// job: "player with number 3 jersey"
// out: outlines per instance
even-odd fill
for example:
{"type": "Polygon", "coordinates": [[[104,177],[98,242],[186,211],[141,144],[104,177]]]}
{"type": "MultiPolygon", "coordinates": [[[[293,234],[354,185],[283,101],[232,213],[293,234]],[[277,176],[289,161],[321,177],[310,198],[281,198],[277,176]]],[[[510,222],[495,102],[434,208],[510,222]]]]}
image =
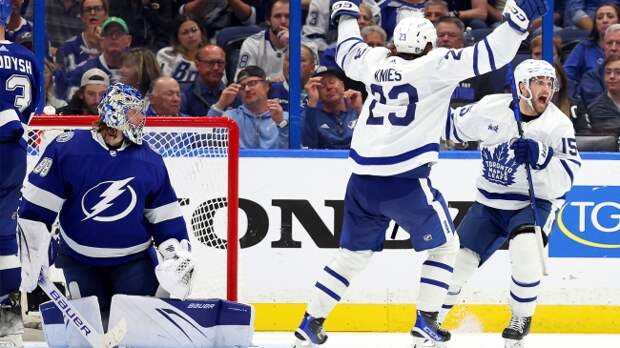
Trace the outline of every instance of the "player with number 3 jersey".
{"type": "Polygon", "coordinates": [[[3,161],[0,165],[0,347],[22,347],[21,336],[23,328],[19,303],[20,265],[17,254],[16,226],[16,214],[20,197],[20,191],[26,172],[26,144],[23,138],[25,126],[38,105],[40,94],[39,67],[32,52],[20,45],[5,40],[6,29],[12,10],[12,0],[0,0],[0,157],[3,161]]]}
{"type": "Polygon", "coordinates": [[[359,0],[338,0],[332,6],[331,20],[338,23],[337,63],[350,78],[365,83],[369,96],[366,100],[355,129],[349,157],[354,168],[346,189],[340,248],[335,258],[325,267],[316,284],[304,318],[295,333],[297,346],[322,344],[328,339],[323,329],[324,320],[345,293],[354,276],[365,269],[373,252],[382,250],[388,224],[392,219],[410,234],[412,246],[417,251],[427,250],[428,256],[421,267],[416,320],[411,332],[414,348],[421,348],[425,339],[443,343],[450,339],[450,333],[439,328],[437,316],[451,281],[455,257],[459,248],[459,242],[444,199],[439,191],[432,187],[429,177],[431,165],[438,160],[439,141],[444,131],[451,96],[459,81],[498,69],[512,60],[522,40],[526,38],[529,22],[543,15],[547,10],[544,0],[528,0],[508,1],[504,13],[506,21],[485,38],[473,46],[457,50],[436,47],[437,35],[434,27],[428,19],[410,17],[402,19],[393,32],[394,50],[381,47],[371,48],[362,40],[356,19],[359,15],[359,0]]]}

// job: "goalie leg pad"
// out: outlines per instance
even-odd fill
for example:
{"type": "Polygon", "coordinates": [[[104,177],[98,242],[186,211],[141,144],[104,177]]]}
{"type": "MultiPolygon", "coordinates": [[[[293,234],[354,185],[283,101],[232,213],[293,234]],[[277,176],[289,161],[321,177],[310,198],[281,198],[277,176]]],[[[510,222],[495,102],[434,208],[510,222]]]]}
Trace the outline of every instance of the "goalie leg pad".
{"type": "Polygon", "coordinates": [[[324,269],[314,287],[310,303],[308,305],[307,311],[312,317],[319,318],[325,318],[340,300],[348,288],[353,278],[360,272],[366,268],[373,253],[372,251],[353,251],[345,249],[339,249],[335,257],[324,269]]]}
{"type": "MultiPolygon", "coordinates": [[[[78,331],[74,325],[65,324],[66,321],[76,319],[68,312],[68,317],[64,317],[62,313],[54,303],[50,301],[44,303],[39,306],[39,310],[41,314],[44,336],[47,344],[52,348],[60,347],[81,348],[87,348],[91,346],[78,331]]],[[[70,301],[74,307],[87,321],[91,323],[98,332],[103,333],[102,319],[99,310],[99,305],[96,296],[91,296],[70,301]]]]}
{"type": "Polygon", "coordinates": [[[110,318],[110,327],[114,326],[124,317],[128,323],[127,334],[119,344],[122,346],[160,348],[167,347],[203,347],[207,348],[218,347],[247,347],[251,345],[253,334],[254,310],[252,306],[218,299],[202,300],[188,300],[160,299],[152,297],[116,295],[112,298],[110,318]]]}

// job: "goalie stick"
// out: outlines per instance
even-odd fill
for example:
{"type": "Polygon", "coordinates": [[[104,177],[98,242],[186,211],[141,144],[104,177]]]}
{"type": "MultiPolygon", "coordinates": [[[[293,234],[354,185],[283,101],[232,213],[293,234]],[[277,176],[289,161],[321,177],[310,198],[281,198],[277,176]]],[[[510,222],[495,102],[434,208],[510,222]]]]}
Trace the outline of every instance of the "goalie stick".
{"type": "MultiPolygon", "coordinates": [[[[528,185],[528,193],[532,215],[534,222],[534,228],[538,241],[538,248],[543,275],[548,275],[547,255],[545,254],[543,233],[536,204],[536,198],[531,173],[531,169],[528,163],[524,162],[528,185]]],[[[513,109],[520,139],[523,139],[523,130],[521,122],[521,117],[517,92],[517,81],[515,81],[512,63],[508,63],[507,67],[510,78],[510,83],[513,102],[513,109]]]]}
{"type": "Polygon", "coordinates": [[[105,334],[101,334],[94,329],[94,326],[89,323],[82,314],[78,312],[74,306],[68,300],[49,279],[45,272],[41,271],[38,280],[38,284],[41,288],[50,298],[67,319],[76,327],[78,331],[88,342],[93,348],[111,348],[117,345],[126,336],[127,327],[125,319],[121,319],[117,325],[111,329],[105,334]]]}

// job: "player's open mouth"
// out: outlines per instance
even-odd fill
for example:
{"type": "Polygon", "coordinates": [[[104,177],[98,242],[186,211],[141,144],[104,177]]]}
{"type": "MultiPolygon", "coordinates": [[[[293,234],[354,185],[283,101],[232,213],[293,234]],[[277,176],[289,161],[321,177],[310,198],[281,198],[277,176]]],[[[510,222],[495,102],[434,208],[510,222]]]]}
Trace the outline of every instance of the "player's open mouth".
{"type": "Polygon", "coordinates": [[[538,98],[538,102],[542,104],[545,104],[547,102],[548,98],[547,96],[541,96],[538,98]]]}

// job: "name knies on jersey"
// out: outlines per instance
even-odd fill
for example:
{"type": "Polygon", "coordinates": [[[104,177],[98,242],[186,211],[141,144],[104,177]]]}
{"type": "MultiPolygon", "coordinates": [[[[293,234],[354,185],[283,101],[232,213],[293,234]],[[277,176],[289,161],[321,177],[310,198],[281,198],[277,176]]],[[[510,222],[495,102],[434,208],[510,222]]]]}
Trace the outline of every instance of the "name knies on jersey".
{"type": "Polygon", "coordinates": [[[374,77],[377,82],[396,81],[401,81],[402,79],[402,74],[397,69],[391,68],[387,68],[389,69],[379,69],[375,72],[374,77]]]}

